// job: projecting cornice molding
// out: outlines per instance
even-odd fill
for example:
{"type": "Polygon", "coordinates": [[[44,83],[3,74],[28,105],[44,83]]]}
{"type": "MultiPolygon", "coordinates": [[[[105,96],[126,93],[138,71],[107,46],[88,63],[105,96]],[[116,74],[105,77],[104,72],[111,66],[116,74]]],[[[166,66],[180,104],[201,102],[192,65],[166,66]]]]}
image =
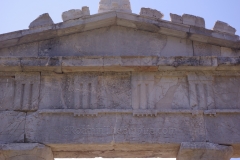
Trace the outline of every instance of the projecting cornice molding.
{"type": "Polygon", "coordinates": [[[116,26],[120,26],[125,27],[156,33],[178,37],[206,43],[219,46],[228,47],[234,49],[240,49],[240,43],[239,36],[231,34],[207,29],[199,27],[162,20],[157,18],[134,14],[121,12],[112,11],[110,12],[106,12],[89,16],[82,17],[81,19],[70,20],[65,22],[60,23],[51,25],[47,25],[33,28],[4,34],[0,35],[0,48],[4,48],[12,46],[19,45],[27,43],[40,41],[57,37],[64,36],[72,34],[101,28],[105,27],[116,26]]]}

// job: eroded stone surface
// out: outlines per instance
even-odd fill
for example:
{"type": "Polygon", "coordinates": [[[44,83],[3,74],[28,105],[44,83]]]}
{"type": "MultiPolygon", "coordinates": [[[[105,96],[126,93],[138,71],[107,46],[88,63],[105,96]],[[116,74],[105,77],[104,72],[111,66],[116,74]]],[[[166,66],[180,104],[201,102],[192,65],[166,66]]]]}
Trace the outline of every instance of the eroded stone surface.
{"type": "Polygon", "coordinates": [[[217,21],[215,24],[214,28],[213,29],[213,30],[227,33],[234,35],[235,35],[236,29],[231,26],[230,25],[226,23],[221,21],[217,21]]]}
{"type": "Polygon", "coordinates": [[[39,17],[32,22],[31,23],[29,26],[30,30],[32,28],[38,27],[45,26],[53,25],[54,24],[51,18],[48,13],[46,13],[39,16],[39,17]]]}
{"type": "Polygon", "coordinates": [[[170,13],[171,21],[171,22],[175,23],[179,23],[182,24],[183,23],[183,19],[182,16],[175,14],[170,13]]]}
{"type": "Polygon", "coordinates": [[[140,15],[149,17],[158,19],[162,19],[164,15],[159,11],[154,9],[148,8],[141,8],[140,15]]]}
{"type": "Polygon", "coordinates": [[[179,151],[177,159],[180,160],[230,160],[231,157],[233,153],[233,148],[230,146],[225,146],[216,144],[208,143],[182,143],[179,151]]]}
{"type": "Polygon", "coordinates": [[[101,0],[99,4],[99,8],[98,13],[106,12],[111,11],[115,11],[126,12],[130,13],[132,12],[131,7],[130,0],[101,0]]]}
{"type": "Polygon", "coordinates": [[[213,45],[207,44],[209,43],[203,43],[195,41],[193,43],[194,52],[194,56],[221,56],[221,47],[213,45]]]}
{"type": "Polygon", "coordinates": [[[62,13],[62,18],[64,22],[70,20],[77,19],[83,17],[83,15],[82,10],[78,9],[73,9],[62,13]]]}
{"type": "Polygon", "coordinates": [[[147,143],[154,144],[167,142],[170,143],[180,143],[183,141],[199,141],[203,140],[197,129],[193,130],[194,123],[192,123],[194,118],[191,114],[160,114],[155,117],[135,117],[131,114],[108,114],[106,111],[106,114],[100,114],[97,116],[90,117],[76,116],[74,118],[73,114],[30,113],[27,117],[26,130],[26,137],[29,142],[43,142],[46,144],[53,144],[57,143],[66,144],[74,144],[78,143],[85,144],[108,144],[134,143],[143,144],[147,143]]]}
{"type": "Polygon", "coordinates": [[[10,144],[1,144],[0,147],[0,159],[3,160],[43,160],[54,160],[52,152],[50,148],[45,146],[41,144],[33,143],[14,143],[10,144]]]}
{"type": "Polygon", "coordinates": [[[21,112],[5,111],[1,111],[0,114],[1,119],[0,124],[0,144],[11,143],[19,143],[24,142],[24,132],[26,113],[21,112]]]}
{"type": "Polygon", "coordinates": [[[183,24],[184,24],[200,27],[205,28],[205,20],[203,18],[192,15],[187,14],[183,14],[182,16],[183,20],[183,24]]]}

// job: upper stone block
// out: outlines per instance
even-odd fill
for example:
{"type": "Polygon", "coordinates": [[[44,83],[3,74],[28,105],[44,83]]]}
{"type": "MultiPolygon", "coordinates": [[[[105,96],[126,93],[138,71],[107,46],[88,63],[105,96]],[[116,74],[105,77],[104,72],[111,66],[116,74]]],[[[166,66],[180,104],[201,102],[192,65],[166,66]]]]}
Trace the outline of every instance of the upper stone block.
{"type": "Polygon", "coordinates": [[[205,28],[205,20],[201,17],[196,16],[187,14],[183,14],[182,19],[183,17],[183,24],[184,24],[200,27],[205,28]]]}
{"type": "Polygon", "coordinates": [[[125,12],[132,13],[131,7],[130,0],[101,0],[99,4],[99,8],[98,13],[106,12],[111,11],[116,11],[125,12]]]}
{"type": "Polygon", "coordinates": [[[46,26],[53,25],[54,23],[52,19],[51,18],[48,13],[45,13],[41,15],[36,19],[34,21],[30,23],[29,27],[30,29],[33,28],[37,27],[46,26]]]}
{"type": "Polygon", "coordinates": [[[230,25],[226,23],[221,21],[217,21],[215,24],[214,28],[213,29],[214,31],[218,31],[228,33],[234,35],[235,35],[236,29],[231,26],[230,25]]]}
{"type": "Polygon", "coordinates": [[[162,19],[164,15],[159,11],[154,9],[148,8],[141,8],[141,10],[140,15],[141,15],[154,18],[161,19],[162,19]]]}
{"type": "Polygon", "coordinates": [[[62,13],[62,19],[64,22],[70,20],[77,19],[81,18],[85,16],[89,16],[90,14],[90,12],[89,7],[85,6],[81,8],[83,9],[82,10],[78,9],[73,9],[62,13]]]}

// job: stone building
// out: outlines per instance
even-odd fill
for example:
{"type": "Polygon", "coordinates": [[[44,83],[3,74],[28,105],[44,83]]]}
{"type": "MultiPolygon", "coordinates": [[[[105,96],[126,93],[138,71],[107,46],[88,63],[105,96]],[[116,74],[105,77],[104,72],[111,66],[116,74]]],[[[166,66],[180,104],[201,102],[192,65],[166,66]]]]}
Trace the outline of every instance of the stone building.
{"type": "Polygon", "coordinates": [[[235,35],[236,30],[226,23],[217,21],[213,30],[205,29],[205,22],[203,18],[187,14],[181,15],[171,14],[171,21],[162,20],[163,14],[159,11],[147,8],[142,8],[139,15],[131,13],[131,6],[129,0],[101,0],[98,14],[91,15],[88,7],[67,11],[62,14],[63,23],[54,24],[49,14],[43,14],[31,23],[28,29],[0,35],[0,160],[53,160],[53,158],[128,157],[149,157],[176,158],[180,160],[228,160],[233,157],[240,157],[240,43],[239,36],[235,35]]]}

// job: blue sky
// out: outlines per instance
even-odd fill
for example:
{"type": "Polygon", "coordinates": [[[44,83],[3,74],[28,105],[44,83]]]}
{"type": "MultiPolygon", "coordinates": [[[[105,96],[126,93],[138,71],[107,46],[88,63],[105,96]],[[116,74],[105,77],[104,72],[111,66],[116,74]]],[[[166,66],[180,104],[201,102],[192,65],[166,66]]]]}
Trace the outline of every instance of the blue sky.
{"type": "MultiPolygon", "coordinates": [[[[39,1],[33,0],[0,0],[0,4],[1,8],[0,13],[0,20],[1,24],[0,29],[0,34],[14,31],[18,30],[27,29],[31,21],[32,21],[40,15],[44,13],[49,13],[55,23],[62,22],[61,16],[62,12],[72,9],[78,9],[84,6],[89,6],[92,14],[96,14],[97,12],[99,0],[49,0],[47,1],[43,0],[39,1]]],[[[205,18],[206,24],[206,28],[211,29],[213,28],[215,21],[220,20],[226,22],[237,29],[237,34],[240,35],[240,10],[239,8],[240,4],[240,0],[175,0],[131,0],[132,7],[133,13],[139,13],[141,7],[149,7],[158,10],[165,14],[164,19],[166,20],[170,20],[169,13],[174,13],[182,15],[184,13],[196,15],[205,18]]]]}

